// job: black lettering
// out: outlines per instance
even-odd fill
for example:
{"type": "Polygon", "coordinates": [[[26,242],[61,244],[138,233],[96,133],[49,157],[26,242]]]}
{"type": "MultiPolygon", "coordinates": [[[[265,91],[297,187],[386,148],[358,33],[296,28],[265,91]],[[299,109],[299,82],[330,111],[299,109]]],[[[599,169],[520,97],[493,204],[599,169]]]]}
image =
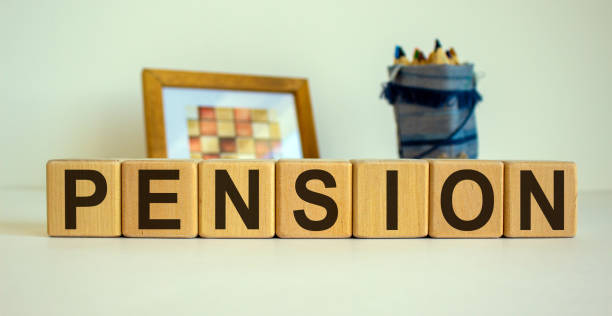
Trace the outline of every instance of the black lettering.
{"type": "Polygon", "coordinates": [[[236,187],[232,181],[227,170],[215,170],[215,229],[226,229],[226,203],[225,194],[227,194],[237,210],[247,229],[259,229],[259,170],[249,170],[249,182],[248,191],[249,206],[247,206],[241,197],[236,187]]]}
{"type": "Polygon", "coordinates": [[[494,206],[494,195],[492,185],[485,175],[475,170],[467,169],[463,169],[455,172],[448,177],[443,185],[441,193],[441,208],[443,216],[450,225],[456,229],[463,231],[471,231],[476,230],[484,226],[489,220],[492,215],[494,206]],[[482,205],[481,210],[478,216],[472,220],[465,221],[456,216],[452,203],[453,191],[457,184],[464,180],[472,180],[478,184],[482,193],[482,205]]]}
{"type": "Polygon", "coordinates": [[[107,192],[107,183],[103,175],[99,172],[95,170],[65,170],[65,229],[76,229],[76,207],[86,207],[95,206],[101,203],[105,199],[107,192]],[[77,180],[88,180],[94,183],[95,188],[94,193],[90,196],[76,196],[76,186],[77,180]]]}
{"type": "Polygon", "coordinates": [[[310,231],[322,231],[331,228],[336,222],[338,215],[338,208],[333,199],[326,195],[311,191],[306,188],[306,183],[311,180],[316,179],[321,180],[326,188],[333,188],[337,186],[334,178],[329,172],[318,169],[311,169],[301,173],[296,180],[295,187],[297,195],[303,200],[310,203],[324,207],[328,211],[324,219],[317,221],[313,221],[308,218],[305,213],[305,210],[294,210],[294,216],[298,224],[303,228],[310,231]]]}
{"type": "Polygon", "coordinates": [[[179,180],[179,170],[139,170],[138,189],[139,201],[138,199],[139,217],[139,229],[180,229],[180,219],[150,219],[150,203],[177,203],[177,193],[150,193],[150,180],[179,180]]]}
{"type": "Polygon", "coordinates": [[[521,230],[531,230],[531,194],[539,206],[548,222],[553,230],[564,230],[564,170],[554,170],[554,206],[551,205],[531,170],[521,170],[520,175],[520,224],[521,230]]]}
{"type": "Polygon", "coordinates": [[[398,170],[387,170],[387,188],[386,186],[387,193],[387,202],[386,200],[387,208],[387,230],[398,230],[398,170]]]}

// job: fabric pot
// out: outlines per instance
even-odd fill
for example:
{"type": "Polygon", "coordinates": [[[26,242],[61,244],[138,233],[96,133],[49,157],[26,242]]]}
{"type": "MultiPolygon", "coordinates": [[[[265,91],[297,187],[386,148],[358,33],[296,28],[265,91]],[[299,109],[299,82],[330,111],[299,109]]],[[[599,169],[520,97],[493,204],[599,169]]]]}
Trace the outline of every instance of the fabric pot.
{"type": "Polygon", "coordinates": [[[478,138],[474,108],[481,98],[477,91],[473,65],[464,65],[419,65],[409,66],[395,65],[388,68],[390,80],[383,87],[382,96],[393,106],[397,127],[399,154],[400,158],[478,158],[478,138]]]}

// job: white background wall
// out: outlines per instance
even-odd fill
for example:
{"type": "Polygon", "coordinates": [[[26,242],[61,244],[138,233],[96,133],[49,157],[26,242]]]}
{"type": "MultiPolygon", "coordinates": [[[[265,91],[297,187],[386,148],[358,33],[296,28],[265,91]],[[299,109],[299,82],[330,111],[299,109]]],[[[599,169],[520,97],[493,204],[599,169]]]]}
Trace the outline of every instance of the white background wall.
{"type": "Polygon", "coordinates": [[[14,1],[0,0],[0,187],[43,187],[45,178],[44,166],[47,159],[73,157],[145,157],[145,143],[140,72],[145,67],[302,77],[309,78],[320,151],[324,158],[397,157],[392,108],[378,98],[381,83],[386,79],[385,67],[392,59],[394,44],[402,44],[409,53],[416,46],[429,52],[434,38],[439,37],[443,44],[455,46],[461,59],[475,62],[477,71],[485,74],[478,87],[484,98],[477,111],[481,145],[481,159],[548,159],[577,161],[580,190],[612,189],[610,155],[612,114],[610,97],[612,66],[612,1],[298,1],[96,1],[14,1]]]}

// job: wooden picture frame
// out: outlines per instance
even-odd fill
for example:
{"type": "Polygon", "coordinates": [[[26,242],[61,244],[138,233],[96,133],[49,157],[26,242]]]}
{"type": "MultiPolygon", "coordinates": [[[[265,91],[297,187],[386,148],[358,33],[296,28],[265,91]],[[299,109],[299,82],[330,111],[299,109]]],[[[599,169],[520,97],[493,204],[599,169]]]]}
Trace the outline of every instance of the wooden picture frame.
{"type": "Polygon", "coordinates": [[[144,109],[147,144],[147,153],[149,158],[167,158],[167,143],[164,117],[163,95],[162,91],[164,87],[171,87],[226,90],[263,92],[276,92],[291,93],[294,98],[301,143],[303,158],[319,158],[318,149],[309,92],[307,79],[245,75],[201,72],[164,70],[158,69],[143,69],[142,74],[144,109]]]}

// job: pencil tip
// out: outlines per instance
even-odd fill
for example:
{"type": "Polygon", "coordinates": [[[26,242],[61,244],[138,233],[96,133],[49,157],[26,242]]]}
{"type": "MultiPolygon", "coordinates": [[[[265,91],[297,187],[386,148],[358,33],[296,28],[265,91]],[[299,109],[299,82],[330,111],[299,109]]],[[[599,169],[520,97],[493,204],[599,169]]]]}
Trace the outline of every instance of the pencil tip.
{"type": "Polygon", "coordinates": [[[398,59],[401,57],[402,57],[406,56],[404,51],[403,50],[401,46],[397,45],[396,44],[395,51],[395,58],[398,59]]]}

